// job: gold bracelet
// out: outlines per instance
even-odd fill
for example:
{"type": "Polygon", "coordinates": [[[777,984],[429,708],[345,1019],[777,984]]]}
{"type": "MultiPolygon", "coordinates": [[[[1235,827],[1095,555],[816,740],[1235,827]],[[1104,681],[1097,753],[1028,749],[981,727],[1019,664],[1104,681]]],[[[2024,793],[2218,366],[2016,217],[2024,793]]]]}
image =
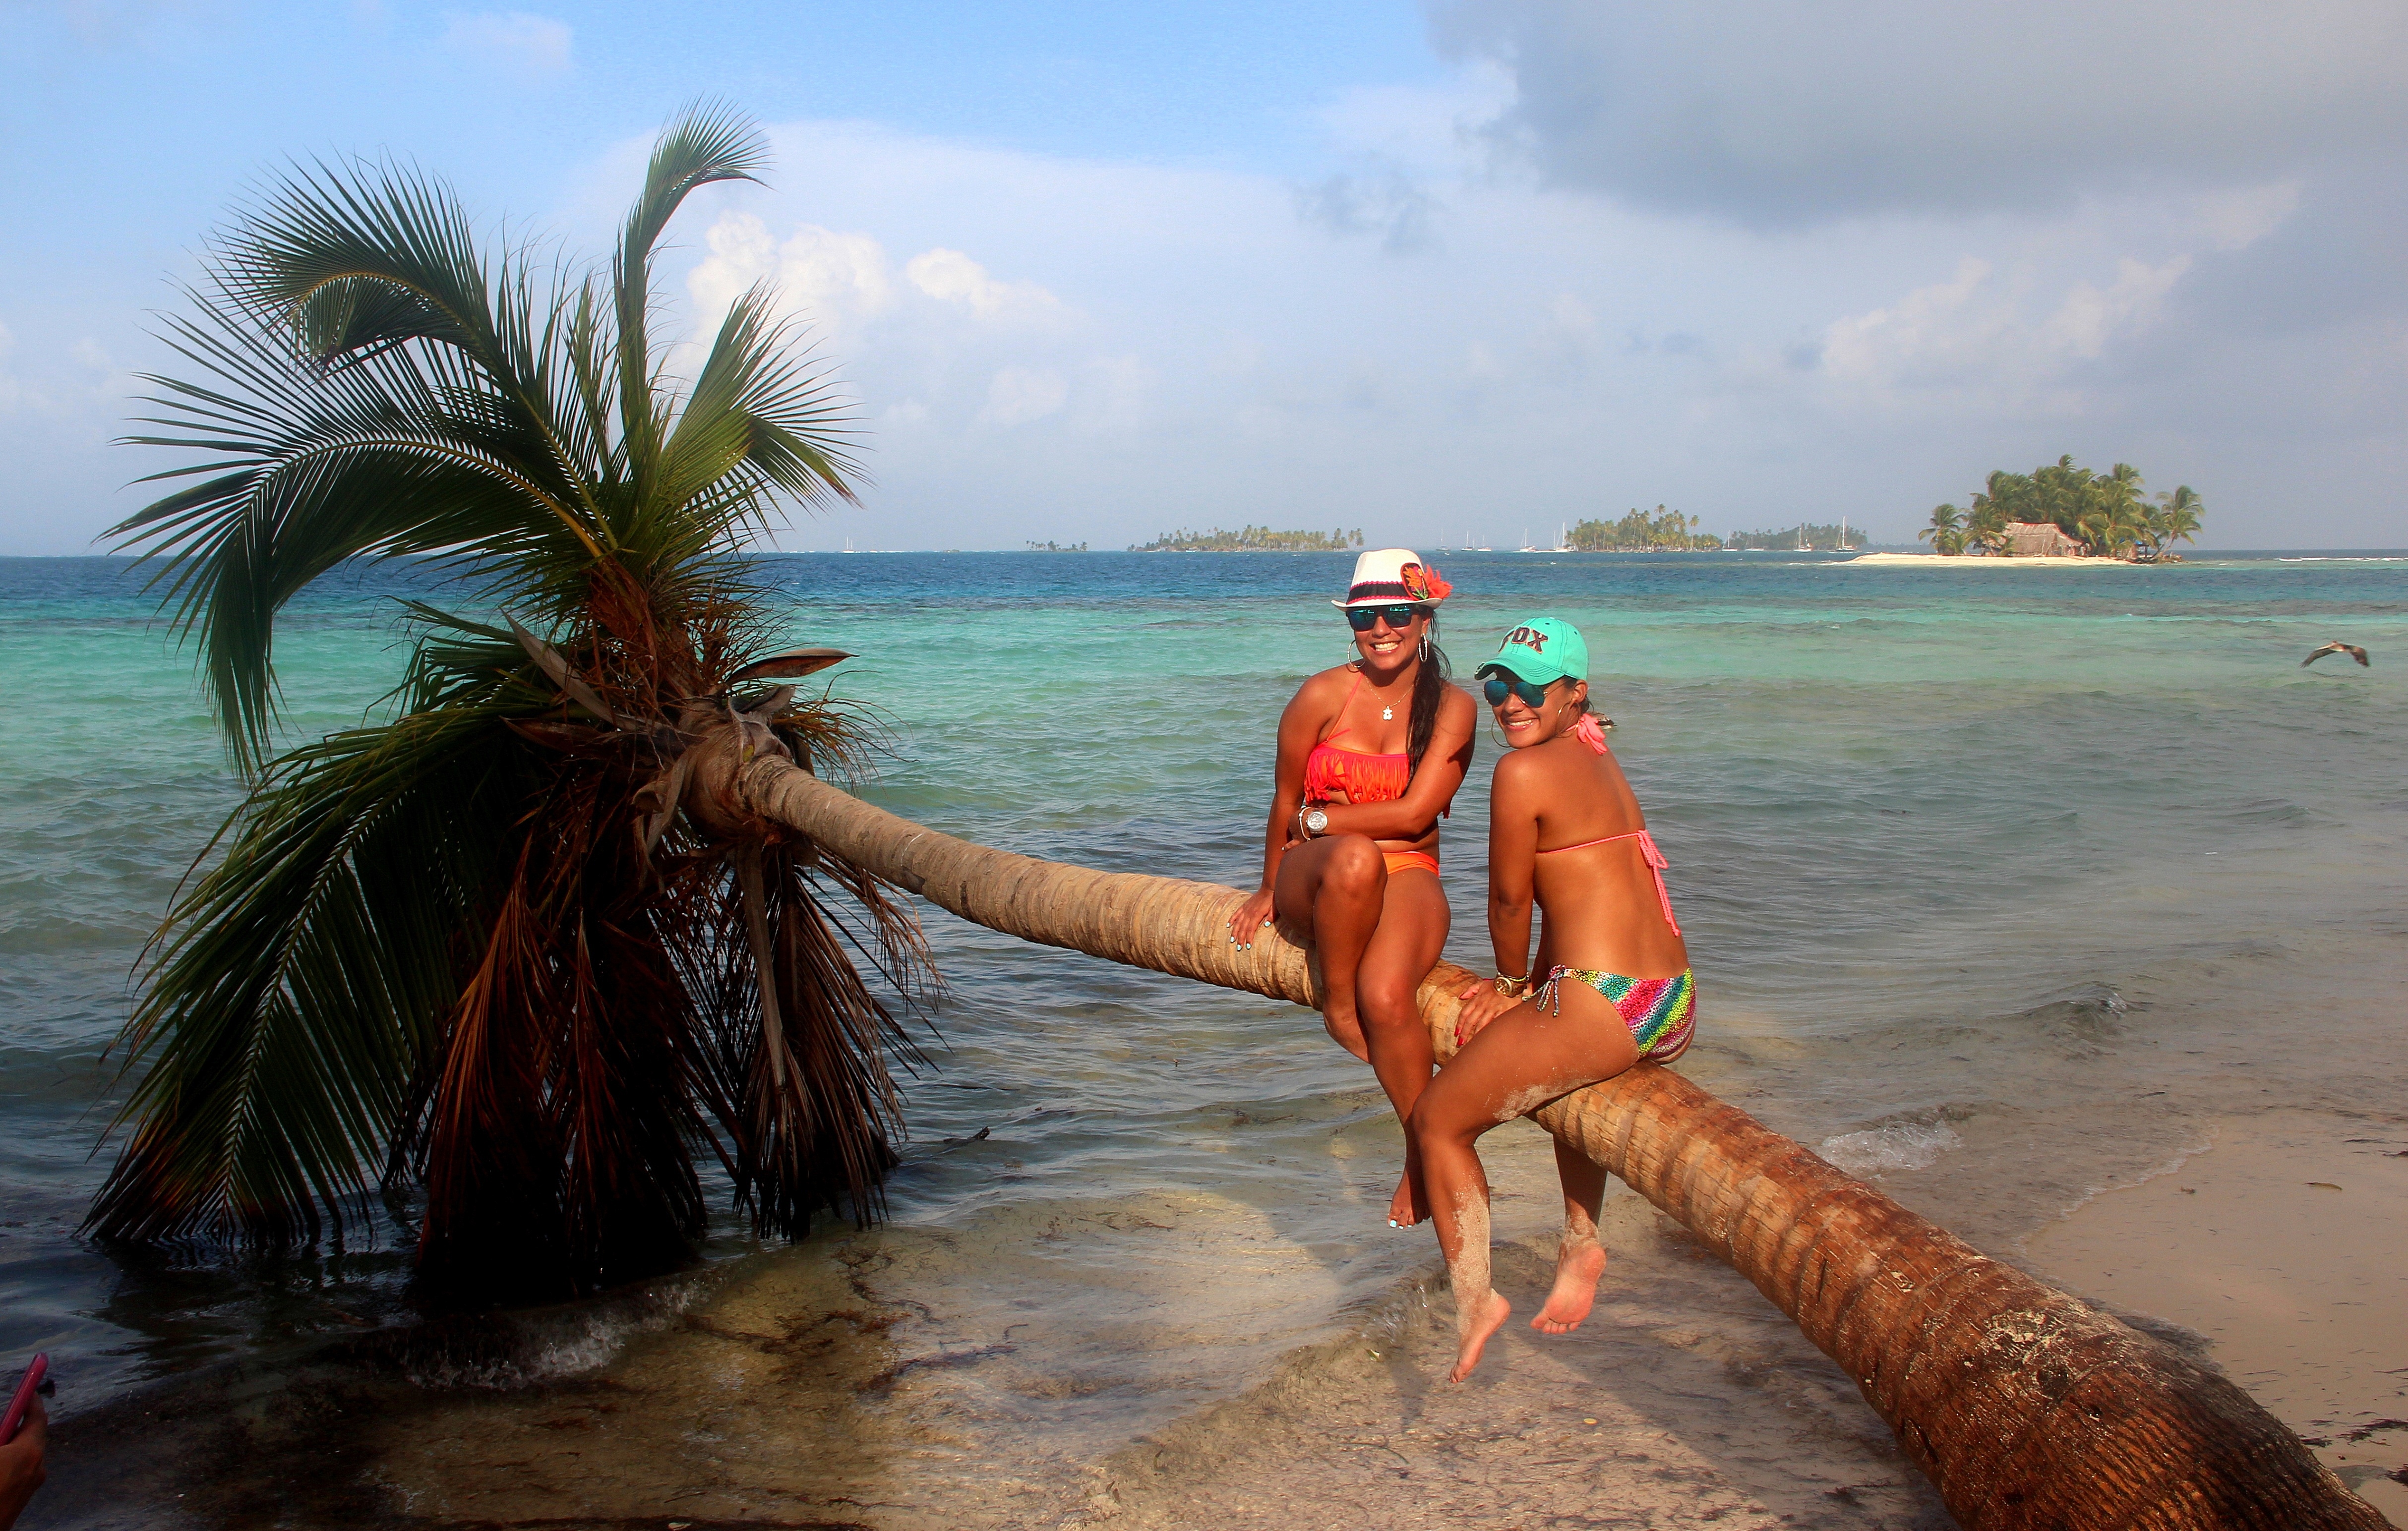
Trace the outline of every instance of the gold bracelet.
{"type": "Polygon", "coordinates": [[[1520,979],[1510,978],[1499,972],[1492,982],[1495,992],[1506,997],[1519,999],[1528,993],[1531,980],[1527,975],[1520,979]]]}

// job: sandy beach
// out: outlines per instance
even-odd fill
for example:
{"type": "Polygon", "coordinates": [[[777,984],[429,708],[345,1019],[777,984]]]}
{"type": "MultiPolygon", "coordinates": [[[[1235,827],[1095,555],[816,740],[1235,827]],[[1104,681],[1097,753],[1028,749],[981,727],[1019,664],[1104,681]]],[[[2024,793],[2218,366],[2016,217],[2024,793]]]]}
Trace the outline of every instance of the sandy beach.
{"type": "MultiPolygon", "coordinates": [[[[1517,1307],[1490,1364],[1461,1388],[1441,1381],[1454,1351],[1451,1301],[1435,1268],[1400,1282],[1328,1340],[1280,1357],[1243,1393],[1127,1434],[1106,1408],[1075,1435],[1026,1433],[1035,1417],[1110,1395],[1117,1379],[1065,1356],[1063,1315],[1002,1304],[947,1306],[981,1250],[897,1229],[827,1242],[815,1261],[771,1261],[624,1294],[615,1321],[633,1335],[603,1366],[526,1386],[515,1374],[576,1322],[567,1314],[471,1322],[338,1344],[287,1366],[237,1366],[75,1423],[63,1438],[86,1465],[45,1504],[36,1526],[546,1527],[552,1531],[754,1525],[882,1531],[1231,1524],[1286,1531],[1561,1525],[1943,1531],[1956,1524],[1843,1375],[1745,1282],[1619,1186],[1601,1226],[1612,1259],[1595,1314],[1574,1336],[1543,1338],[1524,1327],[1552,1277],[1545,1138],[1526,1126],[1498,1142],[1499,1288],[1517,1307]]],[[[2394,1524],[2408,1524],[2399,1460],[2408,1411],[2408,1296],[2395,1233],[2408,1209],[2408,1122],[2281,1110],[2230,1121],[2136,1183],[2105,1191],[2024,1240],[2024,1264],[2242,1381],[2394,1524]]],[[[1165,1199],[1121,1231],[1155,1262],[1229,1257],[1231,1231],[1208,1198],[1165,1199]]],[[[1130,1345],[1179,1348],[1168,1313],[1130,1345]]],[[[1932,1185],[1910,1171],[1898,1188],[1928,1202],[1932,1185]]]]}
{"type": "Polygon", "coordinates": [[[2305,1440],[2344,1482],[2400,1524],[2408,1519],[2408,1263],[2402,1260],[2402,1228],[2408,1228],[2408,1124],[2386,1118],[2280,1110],[2216,1122],[2197,1152],[2180,1154],[2137,1183],[2104,1192],[2023,1243],[2032,1266],[2064,1287],[2112,1309],[2144,1313],[2200,1334],[2222,1367],[2305,1440]]]}
{"type": "MultiPolygon", "coordinates": [[[[730,1276],[681,1313],[667,1310],[606,1367],[536,1386],[422,1388],[414,1380],[471,1372],[510,1352],[506,1327],[463,1325],[449,1336],[336,1347],[282,1374],[231,1368],[152,1409],[128,1407],[78,1425],[72,1447],[122,1470],[82,1473],[46,1507],[49,1527],[275,1524],[306,1528],[542,1525],[554,1531],[751,1525],[920,1531],[1083,1525],[1162,1529],[1224,1524],[1323,1531],[1554,1524],[1938,1531],[1954,1524],[1844,1377],[1748,1285],[1627,1192],[1611,1198],[1601,1230],[1612,1257],[1598,1310],[1575,1335],[1550,1339],[1526,1328],[1552,1277],[1545,1138],[1519,1127],[1492,1157],[1505,1177],[1497,1279],[1517,1310],[1488,1366],[1461,1388],[1442,1381],[1454,1351],[1451,1302],[1437,1273],[1407,1279],[1327,1341],[1279,1358],[1255,1387],[1128,1437],[1107,1413],[1083,1433],[1085,1450],[1026,1434],[1028,1417],[1110,1392],[1114,1381],[1052,1350],[1064,1325],[1043,1311],[939,1306],[969,1252],[885,1233],[834,1246],[823,1261],[763,1263],[730,1276]]],[[[1163,1203],[1129,1230],[1158,1256],[1223,1244],[1208,1206],[1163,1203]]]]}

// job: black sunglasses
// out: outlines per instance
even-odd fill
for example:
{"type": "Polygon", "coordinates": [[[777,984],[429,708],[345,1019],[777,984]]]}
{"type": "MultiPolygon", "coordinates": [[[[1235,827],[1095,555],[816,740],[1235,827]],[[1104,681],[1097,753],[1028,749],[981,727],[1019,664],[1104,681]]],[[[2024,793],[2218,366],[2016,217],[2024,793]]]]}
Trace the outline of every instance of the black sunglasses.
{"type": "Polygon", "coordinates": [[[1517,678],[1509,679],[1492,675],[1484,681],[1484,694],[1491,707],[1502,706],[1509,694],[1517,696],[1527,706],[1534,709],[1543,708],[1548,687],[1522,680],[1517,678]]]}
{"type": "Polygon", "coordinates": [[[1352,607],[1345,608],[1345,614],[1352,628],[1357,632],[1369,632],[1377,620],[1384,618],[1391,629],[1401,631],[1422,613],[1422,608],[1412,603],[1377,607],[1352,607]]]}

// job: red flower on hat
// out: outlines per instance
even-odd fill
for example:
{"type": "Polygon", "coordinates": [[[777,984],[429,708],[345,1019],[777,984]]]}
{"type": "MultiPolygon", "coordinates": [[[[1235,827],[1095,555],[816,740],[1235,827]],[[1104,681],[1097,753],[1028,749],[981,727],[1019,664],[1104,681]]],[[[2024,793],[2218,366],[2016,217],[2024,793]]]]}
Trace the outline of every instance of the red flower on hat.
{"type": "Polygon", "coordinates": [[[1453,586],[1442,578],[1434,566],[1426,569],[1421,564],[1409,563],[1400,566],[1399,577],[1409,594],[1416,601],[1433,601],[1445,599],[1451,593],[1453,586]]]}

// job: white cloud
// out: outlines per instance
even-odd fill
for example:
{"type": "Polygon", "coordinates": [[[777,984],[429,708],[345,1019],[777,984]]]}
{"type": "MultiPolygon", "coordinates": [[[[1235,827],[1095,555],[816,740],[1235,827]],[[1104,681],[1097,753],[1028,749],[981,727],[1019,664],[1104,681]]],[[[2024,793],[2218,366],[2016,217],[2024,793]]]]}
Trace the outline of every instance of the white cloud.
{"type": "Polygon", "coordinates": [[[1950,280],[1916,288],[1890,306],[1837,320],[1826,328],[1821,346],[1821,365],[1826,374],[1835,380],[1871,392],[1893,393],[1908,386],[1956,380],[1992,359],[2014,318],[2012,297],[1986,286],[1993,269],[1989,262],[1967,255],[1950,280]]]}
{"type": "Polygon", "coordinates": [[[440,46],[470,62],[529,81],[559,77],[572,70],[573,28],[559,20],[525,12],[448,13],[440,46]]]}
{"type": "Polygon", "coordinates": [[[704,237],[710,255],[689,273],[688,290],[704,313],[715,316],[753,285],[766,279],[776,287],[782,311],[805,316],[815,327],[831,334],[855,332],[891,308],[895,294],[882,245],[864,233],[842,233],[806,223],[781,243],[776,240],[760,216],[730,211],[713,223],[704,237]]]}
{"type": "Polygon", "coordinates": [[[2226,250],[2243,250],[2272,233],[2291,218],[2300,206],[2301,186],[2296,179],[2263,185],[2243,187],[2204,194],[2198,199],[2195,214],[2196,225],[2216,249],[2226,250]]]}
{"type": "Polygon", "coordinates": [[[1054,295],[1033,282],[1000,282],[990,276],[984,266],[959,250],[939,247],[913,257],[905,267],[908,279],[923,293],[940,301],[962,305],[982,318],[1019,317],[1052,313],[1062,307],[1054,295]]]}
{"type": "Polygon", "coordinates": [[[2050,308],[2032,271],[1999,274],[1989,261],[1966,255],[1949,279],[1915,288],[1890,305],[1836,320],[1823,333],[1818,356],[1820,374],[1857,406],[1924,414],[1980,408],[2062,415],[2082,406],[2081,377],[2116,345],[2141,336],[2160,320],[2167,294],[2193,264],[2186,253],[2152,265],[2128,257],[2116,260],[2114,278],[2105,285],[2075,279],[2050,308]]]}
{"type": "Polygon", "coordinates": [[[1030,422],[1059,411],[1069,397],[1068,381],[1056,372],[1008,365],[996,373],[989,385],[987,402],[979,418],[986,422],[1009,427],[1030,422]]]}
{"type": "Polygon", "coordinates": [[[2100,357],[2110,341],[2143,328],[2157,317],[2166,293],[2190,266],[2192,258],[2183,254],[2154,267],[2130,257],[2118,261],[2116,280],[2103,290],[2086,281],[2075,284],[2040,332],[2045,348],[2088,361],[2100,357]]]}

